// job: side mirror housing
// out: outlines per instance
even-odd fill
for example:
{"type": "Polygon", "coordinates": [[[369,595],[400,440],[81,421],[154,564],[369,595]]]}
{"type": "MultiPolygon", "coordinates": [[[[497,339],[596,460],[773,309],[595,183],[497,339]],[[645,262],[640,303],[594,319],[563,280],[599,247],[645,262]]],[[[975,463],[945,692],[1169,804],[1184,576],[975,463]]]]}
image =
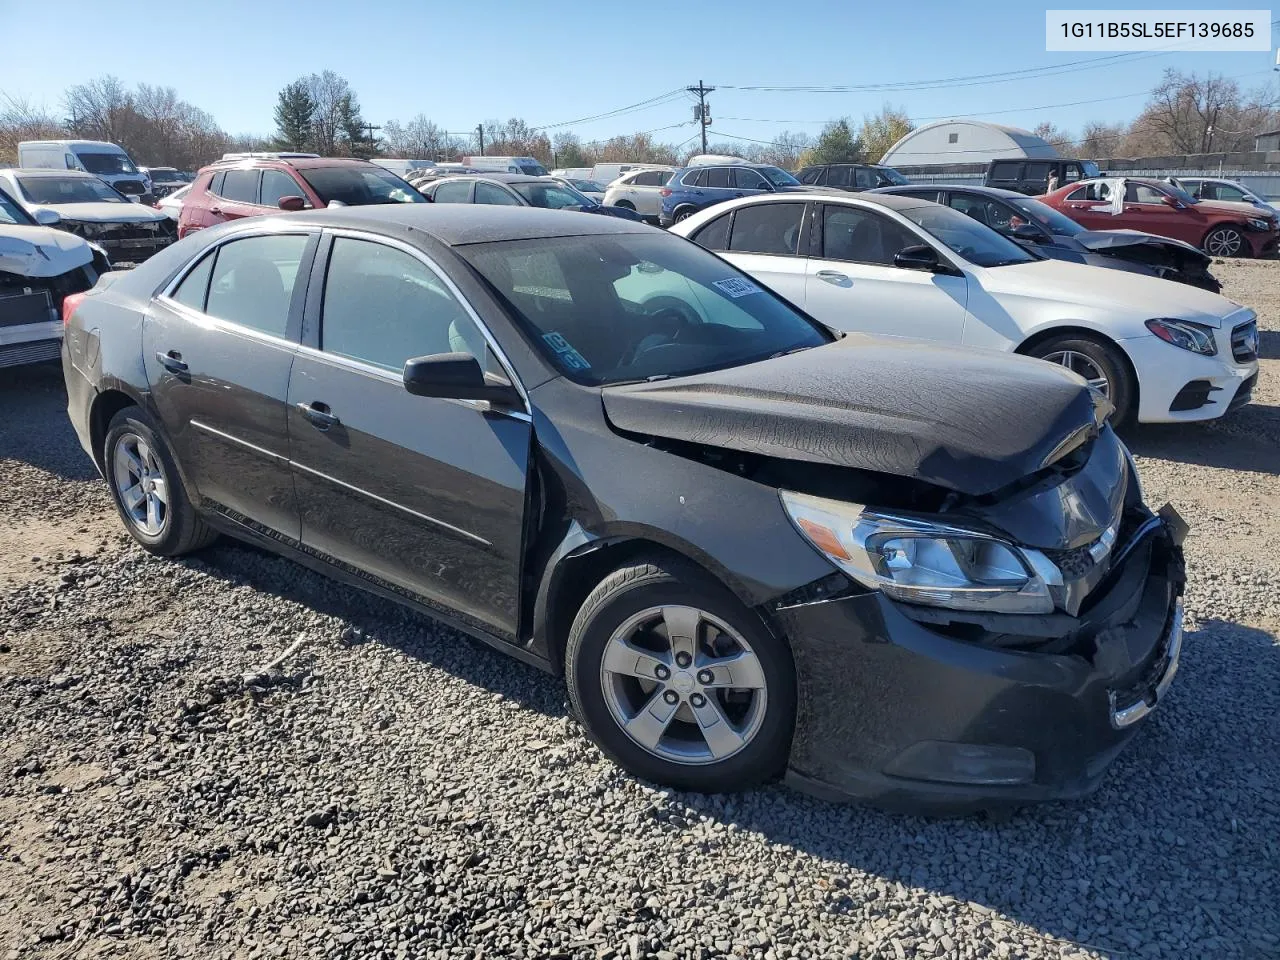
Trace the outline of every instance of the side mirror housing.
{"type": "Polygon", "coordinates": [[[926,244],[915,244],[902,248],[894,257],[894,265],[900,268],[936,272],[941,266],[936,250],[926,244]]]}
{"type": "Polygon", "coordinates": [[[346,203],[340,200],[330,200],[327,204],[327,208],[333,209],[338,208],[346,207],[348,205],[346,203]]]}
{"type": "Polygon", "coordinates": [[[306,206],[306,201],[304,197],[293,195],[279,197],[278,206],[281,210],[293,212],[303,210],[306,206]]]}
{"type": "Polygon", "coordinates": [[[1038,242],[1042,239],[1042,235],[1039,229],[1030,223],[1022,223],[1015,227],[1012,232],[1014,238],[1021,241],[1038,242]]]}
{"type": "Polygon", "coordinates": [[[37,210],[34,216],[35,221],[40,225],[45,226],[54,226],[61,222],[60,214],[56,211],[46,208],[37,210]]]}
{"type": "Polygon", "coordinates": [[[518,391],[509,383],[492,381],[486,378],[477,359],[469,353],[447,353],[419,357],[408,360],[403,369],[403,381],[407,392],[417,396],[488,401],[492,404],[509,407],[519,407],[523,403],[518,391]]]}
{"type": "Polygon", "coordinates": [[[1167,195],[1163,195],[1163,201],[1164,203],[1174,209],[1179,210],[1184,208],[1186,205],[1175,197],[1167,195]]]}

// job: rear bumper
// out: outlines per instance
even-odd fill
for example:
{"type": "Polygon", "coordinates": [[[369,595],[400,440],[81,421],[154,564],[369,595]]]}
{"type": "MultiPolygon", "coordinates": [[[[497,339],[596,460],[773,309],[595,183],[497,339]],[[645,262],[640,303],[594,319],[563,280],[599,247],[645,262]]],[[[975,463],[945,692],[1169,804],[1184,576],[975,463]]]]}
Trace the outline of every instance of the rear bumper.
{"type": "MultiPolygon", "coordinates": [[[[776,612],[790,638],[798,674],[800,701],[787,778],[797,788],[833,799],[856,799],[894,810],[949,815],[1085,796],[1096,788],[1112,762],[1163,695],[1176,669],[1181,637],[1182,554],[1163,529],[1134,550],[1080,618],[1061,617],[1075,635],[1068,653],[1025,652],[967,642],[911,618],[911,612],[877,592],[798,606],[776,612]]],[[[1023,623],[1040,618],[1009,618],[1023,623]]]]}

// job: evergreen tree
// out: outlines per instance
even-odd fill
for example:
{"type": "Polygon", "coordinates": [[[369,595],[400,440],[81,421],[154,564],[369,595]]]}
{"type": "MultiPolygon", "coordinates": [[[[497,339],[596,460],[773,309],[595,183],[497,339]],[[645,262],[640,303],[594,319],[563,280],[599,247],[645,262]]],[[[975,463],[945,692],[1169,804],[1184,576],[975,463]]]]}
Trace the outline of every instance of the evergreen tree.
{"type": "Polygon", "coordinates": [[[305,80],[297,80],[280,91],[274,113],[277,126],[276,145],[279,149],[293,151],[307,151],[311,146],[313,116],[317,105],[305,80]]]}

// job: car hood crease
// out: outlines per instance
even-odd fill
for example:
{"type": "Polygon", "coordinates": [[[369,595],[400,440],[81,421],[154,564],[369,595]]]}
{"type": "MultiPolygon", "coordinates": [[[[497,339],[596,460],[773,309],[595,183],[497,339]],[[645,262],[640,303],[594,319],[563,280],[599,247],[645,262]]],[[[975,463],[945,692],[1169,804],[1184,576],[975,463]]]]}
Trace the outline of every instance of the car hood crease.
{"type": "Polygon", "coordinates": [[[1094,398],[1081,380],[1062,368],[1038,360],[909,340],[849,335],[836,343],[747,365],[668,381],[605,387],[602,400],[609,422],[622,431],[776,457],[847,467],[918,479],[969,495],[989,494],[1041,469],[1065,438],[1094,420],[1094,398]]]}
{"type": "Polygon", "coordinates": [[[28,278],[46,278],[58,276],[92,261],[94,252],[84,240],[70,233],[39,226],[11,225],[0,228],[0,270],[28,278]]]}

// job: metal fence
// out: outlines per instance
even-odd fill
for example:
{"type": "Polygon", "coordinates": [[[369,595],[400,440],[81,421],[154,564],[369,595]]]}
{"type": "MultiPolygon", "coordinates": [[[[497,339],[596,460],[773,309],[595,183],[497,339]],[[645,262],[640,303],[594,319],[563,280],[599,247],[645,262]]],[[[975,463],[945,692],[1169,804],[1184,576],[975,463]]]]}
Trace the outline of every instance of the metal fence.
{"type": "MultiPolygon", "coordinates": [[[[1236,181],[1259,195],[1269,200],[1280,198],[1280,173],[1272,171],[1231,171],[1175,169],[1117,170],[1115,176],[1163,179],[1167,177],[1185,178],[1210,177],[1236,181]]],[[[981,185],[985,177],[984,173],[970,173],[940,174],[914,174],[907,176],[911,182],[945,185],[981,185]]]]}

